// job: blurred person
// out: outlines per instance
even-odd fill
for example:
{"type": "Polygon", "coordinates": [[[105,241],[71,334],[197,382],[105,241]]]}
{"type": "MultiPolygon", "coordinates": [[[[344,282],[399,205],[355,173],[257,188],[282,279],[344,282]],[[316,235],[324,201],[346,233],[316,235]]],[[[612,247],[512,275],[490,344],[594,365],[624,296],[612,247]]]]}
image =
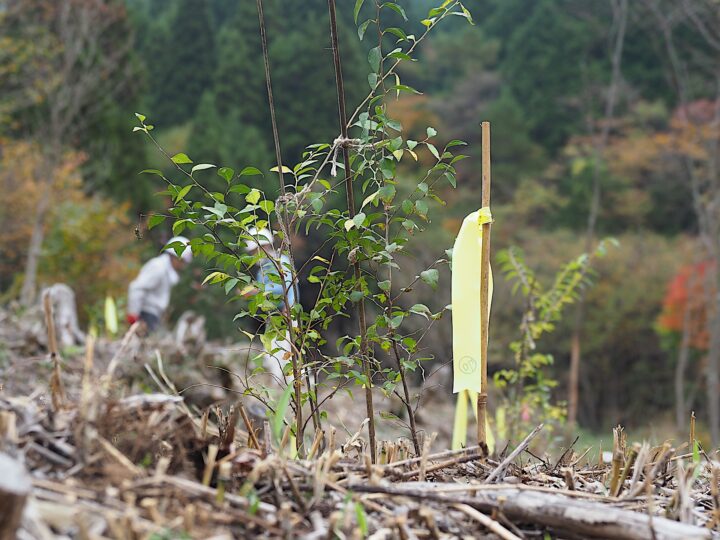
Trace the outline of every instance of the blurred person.
{"type": "Polygon", "coordinates": [[[168,245],[179,242],[185,246],[179,255],[173,247],[169,248],[159,255],[151,259],[143,265],[137,278],[130,283],[128,291],[127,314],[127,322],[131,325],[138,321],[143,323],[147,332],[153,332],[158,326],[161,318],[167,309],[170,301],[171,290],[180,280],[179,274],[192,260],[192,251],[189,245],[189,240],[182,236],[177,236],[170,239],[168,245]]]}
{"type": "MultiPolygon", "coordinates": [[[[268,228],[257,229],[253,227],[249,229],[248,233],[253,239],[247,242],[246,252],[252,255],[259,255],[263,257],[256,263],[258,267],[255,279],[262,288],[263,292],[282,297],[277,304],[277,310],[286,315],[295,303],[298,296],[297,286],[294,282],[294,273],[291,261],[287,254],[277,252],[274,245],[274,235],[268,228]],[[284,279],[280,279],[280,274],[278,266],[282,269],[282,274],[284,279]],[[285,289],[287,289],[287,303],[285,299],[285,289]]],[[[273,337],[264,358],[264,367],[275,377],[279,380],[283,380],[283,369],[291,355],[290,332],[286,330],[284,338],[273,337]]],[[[261,290],[256,287],[246,287],[241,293],[245,298],[258,294],[261,290]]],[[[266,331],[270,329],[269,320],[266,324],[266,331]]]]}

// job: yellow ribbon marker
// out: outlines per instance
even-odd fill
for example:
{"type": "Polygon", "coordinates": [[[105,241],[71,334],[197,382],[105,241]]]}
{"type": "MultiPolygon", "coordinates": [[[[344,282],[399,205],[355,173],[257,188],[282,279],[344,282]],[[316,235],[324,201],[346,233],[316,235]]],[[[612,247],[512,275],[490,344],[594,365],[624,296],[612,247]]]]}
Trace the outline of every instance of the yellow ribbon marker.
{"type": "MultiPolygon", "coordinates": [[[[477,394],[481,392],[481,352],[482,336],[480,303],[481,287],[481,270],[482,224],[493,222],[490,208],[484,207],[470,214],[464,219],[453,248],[452,265],[452,315],[453,337],[453,393],[459,393],[456,409],[452,445],[452,449],[458,449],[466,445],[468,414],[468,401],[473,402],[473,409],[477,418],[477,394]]],[[[490,273],[488,306],[491,304],[493,289],[492,273],[490,273]]],[[[492,452],[494,444],[492,432],[488,427],[488,446],[492,452]]]]}
{"type": "Polygon", "coordinates": [[[118,330],[118,320],[117,309],[113,296],[107,295],[105,299],[104,310],[104,320],[107,333],[111,335],[117,334],[118,330]]]}

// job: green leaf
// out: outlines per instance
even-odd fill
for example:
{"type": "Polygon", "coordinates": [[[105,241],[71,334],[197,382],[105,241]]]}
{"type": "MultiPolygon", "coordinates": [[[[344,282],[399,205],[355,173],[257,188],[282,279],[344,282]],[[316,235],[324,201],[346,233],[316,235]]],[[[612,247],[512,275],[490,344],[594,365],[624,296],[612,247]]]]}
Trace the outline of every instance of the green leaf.
{"type": "Polygon", "coordinates": [[[358,36],[361,41],[363,40],[364,36],[365,33],[370,23],[373,22],[371,19],[369,19],[365,21],[358,27],[358,36]]]}
{"type": "Polygon", "coordinates": [[[362,202],[361,208],[363,208],[369,203],[373,201],[377,197],[379,192],[377,191],[376,191],[364,199],[363,204],[362,202]]]}
{"type": "Polygon", "coordinates": [[[142,171],[138,174],[151,174],[159,176],[164,178],[164,174],[160,170],[156,169],[146,169],[142,171]]]}
{"type": "Polygon", "coordinates": [[[411,307],[409,311],[413,313],[425,316],[427,319],[431,312],[430,310],[426,305],[422,304],[416,304],[411,307]]]}
{"type": "Polygon", "coordinates": [[[408,139],[406,142],[406,144],[409,150],[413,150],[417,145],[418,144],[417,141],[412,140],[408,139]]]}
{"type": "Polygon", "coordinates": [[[415,202],[415,207],[416,209],[418,214],[424,218],[427,217],[428,207],[428,203],[423,200],[419,200],[415,202]]]}
{"type": "Polygon", "coordinates": [[[236,184],[229,189],[229,192],[244,194],[251,192],[251,188],[244,184],[236,184]]]}
{"type": "Polygon", "coordinates": [[[191,159],[184,153],[179,153],[174,155],[171,159],[174,163],[179,164],[189,164],[193,163],[191,159]]]}
{"type": "Polygon", "coordinates": [[[226,281],[223,287],[225,291],[226,295],[230,293],[231,290],[238,284],[240,280],[236,278],[231,278],[226,281]]]}
{"type": "Polygon", "coordinates": [[[261,197],[261,195],[260,191],[256,189],[252,189],[246,196],[245,198],[248,203],[253,204],[257,204],[261,197]]]}
{"type": "Polygon", "coordinates": [[[402,132],[402,126],[401,122],[397,121],[398,120],[387,119],[385,123],[387,126],[394,130],[398,132],[402,132]]]}
{"type": "Polygon", "coordinates": [[[363,223],[366,218],[366,216],[362,211],[352,218],[352,220],[356,227],[361,227],[363,223]]]}
{"type": "Polygon", "coordinates": [[[426,143],[427,146],[430,151],[437,160],[440,160],[440,156],[438,151],[436,147],[430,143],[426,143]]]}
{"type": "Polygon", "coordinates": [[[231,168],[227,167],[223,167],[219,169],[218,168],[217,175],[225,179],[227,183],[230,183],[234,175],[234,170],[231,168]]]}
{"type": "Polygon", "coordinates": [[[414,206],[413,202],[407,199],[402,202],[402,208],[405,213],[409,215],[413,212],[414,206]]]}
{"type": "Polygon", "coordinates": [[[395,329],[399,328],[404,318],[405,317],[401,314],[391,318],[389,322],[389,324],[390,328],[395,329]]]}
{"type": "Polygon", "coordinates": [[[180,235],[191,221],[192,220],[185,219],[181,219],[173,223],[172,227],[173,235],[178,236],[176,235],[180,235]]]}
{"type": "Polygon", "coordinates": [[[387,203],[391,203],[394,198],[396,194],[396,190],[395,186],[391,184],[387,184],[378,190],[378,195],[383,201],[387,203]]]}
{"type": "MultiPolygon", "coordinates": [[[[282,171],[284,174],[287,173],[292,174],[293,172],[290,168],[284,165],[282,165],[282,171]]],[[[277,166],[274,167],[269,170],[272,172],[278,172],[279,170],[277,166]]]]}
{"type": "Polygon", "coordinates": [[[386,292],[389,292],[391,288],[391,281],[389,280],[385,280],[377,283],[378,287],[382,290],[386,292]]]}
{"type": "Polygon", "coordinates": [[[285,415],[290,403],[291,393],[292,395],[293,385],[288,385],[285,389],[279,401],[275,410],[275,413],[272,419],[272,431],[275,442],[278,446],[280,444],[285,420],[285,415]]]}
{"type": "Polygon", "coordinates": [[[455,188],[457,187],[457,183],[456,178],[452,173],[448,172],[446,172],[445,175],[452,187],[455,188]]]}
{"type": "Polygon", "coordinates": [[[371,67],[374,72],[378,72],[380,67],[381,57],[381,53],[380,46],[373,48],[369,51],[368,56],[368,61],[371,67]]]}
{"type": "Polygon", "coordinates": [[[191,170],[192,174],[193,173],[197,171],[204,170],[217,167],[213,164],[203,163],[204,164],[199,164],[194,166],[191,170]]]}
{"type": "Polygon", "coordinates": [[[410,93],[418,95],[421,95],[422,93],[414,88],[407,85],[402,84],[398,84],[391,87],[391,90],[395,90],[399,92],[401,91],[410,93]]]}
{"type": "Polygon", "coordinates": [[[463,146],[468,144],[464,141],[455,139],[456,140],[451,140],[448,144],[447,142],[446,148],[449,148],[455,146],[463,146]]]}
{"type": "Polygon", "coordinates": [[[135,115],[138,119],[140,122],[144,122],[146,120],[146,116],[140,113],[135,113],[135,115]]]}
{"type": "Polygon", "coordinates": [[[422,281],[429,285],[434,289],[436,289],[438,284],[439,277],[439,273],[437,269],[429,269],[421,272],[420,277],[422,281]]]}
{"type": "Polygon", "coordinates": [[[275,203],[272,201],[268,200],[264,200],[259,203],[260,208],[267,214],[271,213],[275,207],[275,203]]]}
{"type": "Polygon", "coordinates": [[[231,277],[227,274],[222,272],[216,271],[211,273],[203,280],[202,284],[204,285],[208,283],[213,284],[223,282],[231,277]]]}
{"type": "Polygon", "coordinates": [[[412,57],[405,53],[401,51],[394,51],[387,56],[390,58],[392,58],[400,60],[413,61],[412,57]]]}
{"type": "Polygon", "coordinates": [[[175,198],[176,202],[184,198],[189,192],[192,188],[194,184],[190,184],[185,186],[181,189],[180,190],[175,198]]]}
{"type": "Polygon", "coordinates": [[[202,208],[210,212],[215,215],[219,218],[223,217],[227,211],[227,205],[217,202],[214,207],[203,206],[202,208]]]}
{"type": "Polygon", "coordinates": [[[382,3],[381,8],[382,8],[386,7],[391,9],[401,15],[404,20],[407,21],[408,19],[404,9],[399,5],[395,3],[391,2],[387,2],[383,4],[382,3]]]}
{"type": "Polygon", "coordinates": [[[383,30],[383,33],[390,33],[398,37],[398,41],[407,41],[408,37],[406,33],[400,28],[394,27],[390,27],[383,30]]]}
{"type": "Polygon", "coordinates": [[[365,511],[363,505],[359,502],[355,502],[355,510],[357,523],[363,538],[368,537],[369,530],[365,511]]]}
{"type": "Polygon", "coordinates": [[[239,174],[239,176],[242,176],[263,175],[263,174],[258,168],[254,167],[244,167],[239,174]]]}
{"type": "Polygon", "coordinates": [[[355,24],[357,24],[359,14],[360,10],[361,9],[364,2],[364,0],[356,0],[356,1],[353,12],[354,20],[355,24]]]}
{"type": "Polygon", "coordinates": [[[436,135],[437,135],[437,131],[432,127],[427,127],[426,131],[427,133],[428,138],[432,137],[436,135]]]}
{"type": "Polygon", "coordinates": [[[148,228],[149,230],[160,224],[165,221],[165,220],[167,216],[158,214],[154,214],[149,218],[148,223],[148,228]]]}

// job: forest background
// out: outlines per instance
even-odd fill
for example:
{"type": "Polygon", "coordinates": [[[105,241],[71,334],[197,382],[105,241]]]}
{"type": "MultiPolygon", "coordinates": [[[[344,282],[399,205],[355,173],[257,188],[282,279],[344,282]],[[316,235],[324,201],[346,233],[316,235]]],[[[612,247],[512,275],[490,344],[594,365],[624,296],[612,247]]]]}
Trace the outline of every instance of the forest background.
{"type": "MultiPolygon", "coordinates": [[[[427,125],[436,126],[445,138],[467,140],[470,158],[458,164],[457,188],[444,194],[447,203],[405,266],[417,274],[450,246],[464,216],[480,206],[480,120],[492,122],[494,251],[517,245],[541,279],[550,279],[563,262],[585,251],[600,238],[613,235],[620,243],[599,262],[582,311],[573,311],[541,346],[555,358],[548,370],[561,383],[551,390],[558,400],[567,400],[572,344],[579,366],[578,399],[570,418],[588,430],[608,432],[612,425],[647,426],[649,419],[663,435],[695,409],[702,422],[717,408],[709,396],[718,389],[713,349],[718,249],[718,138],[720,62],[720,7],[712,0],[468,0],[476,25],[459,20],[443,25],[418,51],[419,62],[401,67],[402,80],[423,94],[403,94],[389,105],[407,135],[422,139],[427,125]]],[[[35,287],[63,281],[76,290],[83,325],[100,320],[106,294],[123,303],[126,289],[142,261],[155,254],[173,233],[162,225],[147,232],[147,216],[168,206],[155,179],[137,173],[150,167],[169,171],[161,155],[133,132],[136,110],[148,116],[163,147],[171,153],[186,152],[199,162],[221,163],[239,170],[249,164],[268,172],[274,159],[255,1],[247,0],[130,0],[101,3],[106,9],[85,38],[101,51],[83,69],[62,70],[68,51],[58,52],[64,23],[50,0],[28,0],[18,14],[19,1],[4,0],[0,10],[0,303],[33,303],[35,287]],[[28,268],[34,252],[37,268],[28,268]]],[[[325,0],[266,0],[265,7],[283,161],[297,163],[306,144],[332,141],[338,134],[335,89],[325,0]]],[[[204,314],[211,337],[231,341],[241,337],[233,317],[238,308],[221,291],[199,285],[206,273],[197,265],[173,292],[173,318],[188,308],[204,314]]],[[[515,339],[524,305],[497,273],[491,325],[490,372],[512,364],[509,343],[515,339]]],[[[350,106],[366,93],[368,43],[357,38],[351,1],[338,6],[345,81],[350,106]]],[[[448,363],[452,349],[449,317],[434,324],[426,355],[436,363],[448,363]]],[[[449,275],[444,270],[437,290],[412,293],[435,311],[450,302],[449,275]]],[[[433,2],[414,0],[403,3],[409,21],[419,26],[433,2]]],[[[320,241],[302,236],[295,241],[299,265],[320,241]]],[[[257,186],[272,192],[274,178],[256,176],[257,186]]],[[[301,295],[313,296],[313,286],[301,281],[301,295]]],[[[404,164],[403,176],[413,179],[414,168],[404,164]]]]}

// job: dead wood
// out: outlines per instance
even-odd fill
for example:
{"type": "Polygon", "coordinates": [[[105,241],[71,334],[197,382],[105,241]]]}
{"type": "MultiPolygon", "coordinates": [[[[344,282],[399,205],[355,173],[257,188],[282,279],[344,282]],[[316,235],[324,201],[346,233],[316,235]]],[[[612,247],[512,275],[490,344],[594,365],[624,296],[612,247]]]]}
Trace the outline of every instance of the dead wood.
{"type": "Polygon", "coordinates": [[[606,538],[634,540],[688,540],[712,538],[712,533],[707,529],[641,513],[588,501],[575,500],[565,496],[509,488],[479,492],[475,497],[456,496],[434,493],[432,489],[418,490],[407,484],[380,486],[354,485],[350,488],[356,492],[377,493],[448,504],[463,504],[484,512],[500,511],[508,517],[526,523],[532,523],[574,535],[589,538],[606,538]]]}
{"type": "Polygon", "coordinates": [[[30,478],[22,464],[5,454],[0,454],[0,518],[0,540],[12,540],[16,537],[16,533],[21,521],[26,501],[31,489],[31,483],[30,478]]]}

